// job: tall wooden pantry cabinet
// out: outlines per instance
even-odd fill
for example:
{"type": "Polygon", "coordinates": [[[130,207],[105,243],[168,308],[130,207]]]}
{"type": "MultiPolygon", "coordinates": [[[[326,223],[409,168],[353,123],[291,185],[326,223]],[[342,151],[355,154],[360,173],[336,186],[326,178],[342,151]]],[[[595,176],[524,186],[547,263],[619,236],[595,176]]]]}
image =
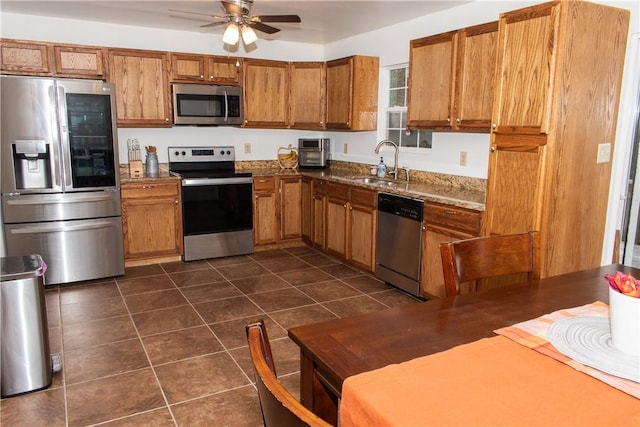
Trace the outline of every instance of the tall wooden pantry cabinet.
{"type": "Polygon", "coordinates": [[[502,14],[499,19],[497,60],[486,205],[483,227],[484,234],[503,234],[539,230],[541,237],[541,276],[545,277],[598,266],[601,261],[611,170],[611,157],[605,153],[613,150],[630,11],[582,1],[555,1],[502,14]]]}

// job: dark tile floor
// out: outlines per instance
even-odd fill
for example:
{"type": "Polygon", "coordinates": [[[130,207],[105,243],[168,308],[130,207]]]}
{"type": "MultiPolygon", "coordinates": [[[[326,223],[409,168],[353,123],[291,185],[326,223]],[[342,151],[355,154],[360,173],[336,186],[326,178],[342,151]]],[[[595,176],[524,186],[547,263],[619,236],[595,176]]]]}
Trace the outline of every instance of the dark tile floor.
{"type": "Polygon", "coordinates": [[[266,320],[280,380],[297,397],[299,393],[299,349],[287,336],[287,329],[294,326],[417,302],[413,298],[357,270],[307,247],[257,252],[252,255],[183,263],[174,263],[128,268],[124,276],[88,283],[48,288],[46,294],[51,350],[63,356],[63,371],[55,375],[50,389],[0,400],[0,426],[84,426],[97,424],[112,426],[258,426],[262,424],[244,332],[244,324],[259,318],[266,320]]]}

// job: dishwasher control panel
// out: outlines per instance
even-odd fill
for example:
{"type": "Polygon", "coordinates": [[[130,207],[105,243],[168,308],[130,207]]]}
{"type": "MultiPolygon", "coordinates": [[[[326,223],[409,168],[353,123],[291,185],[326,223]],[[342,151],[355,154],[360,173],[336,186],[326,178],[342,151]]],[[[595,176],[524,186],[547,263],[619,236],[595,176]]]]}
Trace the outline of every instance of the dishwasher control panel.
{"type": "Polygon", "coordinates": [[[423,214],[424,202],[421,200],[385,193],[380,193],[378,196],[378,211],[385,212],[421,222],[423,218],[423,214]]]}

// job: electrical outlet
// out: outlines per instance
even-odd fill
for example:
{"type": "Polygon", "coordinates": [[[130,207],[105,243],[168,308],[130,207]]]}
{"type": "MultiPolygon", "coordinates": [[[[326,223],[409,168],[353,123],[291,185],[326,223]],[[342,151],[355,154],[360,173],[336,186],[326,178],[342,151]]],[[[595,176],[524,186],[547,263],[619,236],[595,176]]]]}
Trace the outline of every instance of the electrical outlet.
{"type": "Polygon", "coordinates": [[[611,144],[609,143],[600,143],[602,144],[598,144],[597,161],[597,163],[606,163],[610,161],[611,151],[611,144]]]}
{"type": "Polygon", "coordinates": [[[460,154],[459,158],[459,162],[460,166],[466,167],[467,165],[467,152],[465,151],[461,151],[460,154]]]}
{"type": "Polygon", "coordinates": [[[346,142],[343,146],[343,152],[344,154],[348,154],[348,145],[346,142]]]}
{"type": "Polygon", "coordinates": [[[247,154],[251,154],[251,143],[244,143],[244,153],[247,154]]]}

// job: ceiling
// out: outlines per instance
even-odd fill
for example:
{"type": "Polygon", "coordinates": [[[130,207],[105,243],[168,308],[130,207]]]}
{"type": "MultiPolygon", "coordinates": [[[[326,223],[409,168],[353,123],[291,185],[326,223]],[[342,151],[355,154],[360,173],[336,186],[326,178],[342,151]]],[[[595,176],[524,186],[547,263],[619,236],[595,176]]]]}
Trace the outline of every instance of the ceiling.
{"type": "MultiPolygon", "coordinates": [[[[251,10],[251,15],[269,15],[296,14],[301,17],[302,23],[287,23],[269,24],[283,30],[272,35],[258,33],[259,38],[306,43],[323,44],[332,42],[467,3],[474,0],[413,0],[409,1],[381,0],[375,1],[359,0],[355,1],[339,0],[311,1],[255,0],[251,10]]],[[[224,25],[211,28],[200,28],[200,26],[214,21],[206,16],[169,12],[171,9],[215,15],[219,15],[224,12],[218,0],[199,1],[185,0],[163,1],[144,0],[140,1],[65,1],[49,0],[45,1],[4,0],[0,1],[0,12],[47,16],[92,21],[196,32],[223,33],[224,25]]]]}

